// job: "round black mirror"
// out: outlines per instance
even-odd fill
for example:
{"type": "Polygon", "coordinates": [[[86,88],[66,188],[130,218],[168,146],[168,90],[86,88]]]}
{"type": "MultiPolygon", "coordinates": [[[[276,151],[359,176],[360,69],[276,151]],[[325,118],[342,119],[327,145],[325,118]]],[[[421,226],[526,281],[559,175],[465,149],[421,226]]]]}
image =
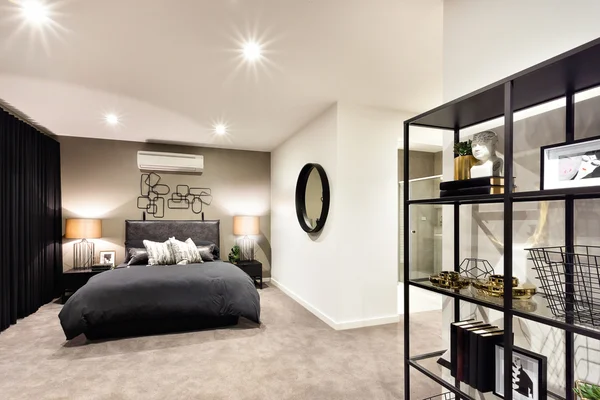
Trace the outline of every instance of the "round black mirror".
{"type": "Polygon", "coordinates": [[[301,227],[305,231],[309,233],[314,233],[318,232],[324,227],[328,214],[330,203],[330,190],[327,176],[322,166],[318,164],[311,163],[304,166],[299,175],[296,187],[295,201],[297,217],[301,227]]]}

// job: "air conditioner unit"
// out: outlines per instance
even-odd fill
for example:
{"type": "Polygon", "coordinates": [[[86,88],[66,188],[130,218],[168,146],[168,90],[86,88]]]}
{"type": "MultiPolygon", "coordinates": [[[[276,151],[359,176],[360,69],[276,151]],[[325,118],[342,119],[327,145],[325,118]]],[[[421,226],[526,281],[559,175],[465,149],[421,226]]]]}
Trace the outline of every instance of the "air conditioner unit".
{"type": "Polygon", "coordinates": [[[137,156],[138,169],[145,171],[183,172],[190,173],[196,173],[200,174],[203,172],[204,162],[202,155],[155,152],[143,151],[138,151],[137,156]]]}

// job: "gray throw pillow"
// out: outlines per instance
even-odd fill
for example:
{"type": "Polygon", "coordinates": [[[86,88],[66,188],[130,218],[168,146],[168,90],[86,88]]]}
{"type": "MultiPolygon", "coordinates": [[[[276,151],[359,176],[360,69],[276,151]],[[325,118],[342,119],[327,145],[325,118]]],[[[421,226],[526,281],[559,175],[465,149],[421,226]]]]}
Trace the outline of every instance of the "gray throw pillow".
{"type": "Polygon", "coordinates": [[[171,247],[170,241],[168,240],[162,243],[158,242],[153,242],[148,240],[144,240],[143,243],[145,247],[148,254],[148,265],[176,265],[176,260],[171,247]]]}
{"type": "Polygon", "coordinates": [[[126,265],[147,265],[149,264],[148,253],[145,248],[132,248],[130,249],[129,250],[129,260],[126,265]]]}
{"type": "Polygon", "coordinates": [[[215,244],[211,244],[209,245],[197,246],[198,249],[201,255],[203,261],[214,261],[215,259],[214,253],[216,245],[215,244]]]}
{"type": "Polygon", "coordinates": [[[214,242],[202,240],[195,241],[197,247],[210,246],[212,245],[212,255],[215,261],[220,259],[220,250],[219,248],[214,242]]]}
{"type": "Polygon", "coordinates": [[[202,263],[203,261],[202,257],[200,252],[191,238],[189,238],[184,242],[178,240],[173,237],[169,239],[177,264],[182,265],[190,264],[195,263],[202,263]]]}

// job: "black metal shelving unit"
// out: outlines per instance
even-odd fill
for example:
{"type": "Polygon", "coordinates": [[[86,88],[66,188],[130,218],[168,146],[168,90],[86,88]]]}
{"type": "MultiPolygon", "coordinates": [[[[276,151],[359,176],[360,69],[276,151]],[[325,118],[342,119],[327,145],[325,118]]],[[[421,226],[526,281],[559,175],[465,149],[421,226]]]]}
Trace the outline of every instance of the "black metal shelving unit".
{"type": "MultiPolygon", "coordinates": [[[[565,127],[565,143],[575,141],[575,108],[574,95],[578,92],[600,86],[600,38],[516,74],[412,118],[404,122],[404,144],[405,148],[404,169],[404,308],[404,368],[405,399],[410,399],[410,369],[417,370],[436,382],[459,398],[475,399],[461,389],[458,381],[449,382],[423,365],[422,361],[441,356],[442,352],[411,356],[410,349],[410,287],[416,287],[454,298],[454,320],[460,320],[460,300],[504,312],[504,360],[511,360],[513,347],[512,338],[513,317],[522,318],[565,330],[565,350],[566,400],[574,400],[573,386],[575,378],[574,351],[574,335],[577,334],[600,340],[600,329],[575,323],[569,316],[563,319],[549,317],[513,308],[512,292],[508,291],[501,302],[493,302],[472,296],[466,291],[447,290],[435,287],[423,280],[410,280],[410,206],[425,204],[451,205],[453,209],[454,237],[454,270],[459,272],[460,256],[460,206],[470,204],[502,203],[504,214],[504,243],[513,243],[513,204],[519,202],[554,201],[565,201],[565,249],[572,254],[574,246],[574,200],[580,199],[600,198],[600,187],[573,188],[507,193],[496,195],[480,195],[443,198],[411,200],[409,184],[410,126],[436,128],[453,132],[455,142],[459,141],[459,130],[504,116],[505,138],[503,154],[505,163],[505,187],[513,187],[513,118],[515,112],[565,97],[566,122],[565,127]]],[[[504,275],[508,282],[513,275],[512,246],[505,246],[504,261],[504,275]]],[[[512,387],[512,368],[510,362],[504,362],[504,388],[512,387]]],[[[572,284],[567,277],[565,285],[565,297],[573,296],[572,284]]],[[[507,390],[503,399],[512,400],[512,391],[507,390]]],[[[566,276],[573,276],[570,266],[566,263],[566,276]]],[[[550,397],[563,398],[549,392],[550,397]]]]}

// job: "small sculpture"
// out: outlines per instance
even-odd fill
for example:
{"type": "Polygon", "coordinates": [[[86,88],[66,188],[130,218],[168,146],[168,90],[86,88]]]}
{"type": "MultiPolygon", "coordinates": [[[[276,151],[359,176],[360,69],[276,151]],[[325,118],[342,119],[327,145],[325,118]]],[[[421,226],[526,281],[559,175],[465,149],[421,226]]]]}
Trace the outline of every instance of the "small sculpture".
{"type": "Polygon", "coordinates": [[[477,161],[471,168],[471,178],[494,176],[503,176],[503,160],[496,155],[496,146],[498,142],[497,134],[493,131],[486,131],[475,134],[472,143],[472,152],[477,161]]]}
{"type": "Polygon", "coordinates": [[[487,279],[494,274],[494,270],[490,263],[486,259],[468,258],[464,258],[459,267],[461,275],[466,278],[472,281],[475,280],[483,280],[487,279]]]}

